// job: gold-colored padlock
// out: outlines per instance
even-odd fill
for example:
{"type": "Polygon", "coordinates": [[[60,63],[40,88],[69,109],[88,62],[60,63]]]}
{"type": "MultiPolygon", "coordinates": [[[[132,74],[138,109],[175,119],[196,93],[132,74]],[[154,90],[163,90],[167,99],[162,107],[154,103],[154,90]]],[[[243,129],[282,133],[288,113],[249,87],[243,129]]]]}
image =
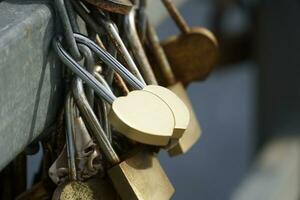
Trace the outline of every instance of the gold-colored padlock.
{"type": "Polygon", "coordinates": [[[107,137],[100,124],[89,105],[84,95],[80,95],[83,91],[82,81],[80,79],[76,79],[73,89],[75,100],[84,120],[91,129],[98,141],[99,147],[111,166],[108,170],[108,174],[116,190],[123,200],[150,200],[154,199],[161,200],[166,200],[170,199],[174,192],[174,189],[156,157],[150,150],[143,148],[134,150],[125,160],[121,161],[121,160],[107,137]]]}
{"type": "MultiPolygon", "coordinates": [[[[56,51],[61,58],[64,64],[86,82],[95,92],[97,94],[108,103],[111,104],[111,109],[108,116],[111,123],[116,130],[128,138],[137,142],[152,145],[161,146],[165,146],[173,135],[175,125],[175,121],[173,112],[166,102],[154,94],[143,90],[135,90],[130,92],[127,96],[117,97],[110,90],[104,86],[93,76],[77,63],[62,47],[58,37],[54,43],[53,42],[56,51]]],[[[93,49],[95,53],[113,69],[119,72],[122,76],[126,77],[129,82],[137,88],[142,89],[144,85],[129,72],[126,68],[107,52],[87,37],[79,34],[74,34],[77,40],[85,44],[92,49],[93,49]]],[[[75,86],[74,95],[80,111],[84,114],[84,109],[80,110],[80,104],[84,104],[82,95],[79,93],[83,93],[83,87],[80,88],[80,92],[75,86]]],[[[90,131],[100,145],[102,141],[97,131],[90,131]]],[[[91,113],[94,113],[90,107],[91,113]]],[[[89,119],[84,122],[88,123],[89,119]]]]}
{"type": "Polygon", "coordinates": [[[155,59],[154,63],[158,66],[154,71],[160,74],[160,78],[165,80],[159,81],[166,84],[170,90],[176,94],[187,106],[190,112],[190,121],[186,130],[181,138],[177,141],[173,141],[167,148],[170,156],[174,156],[179,155],[185,153],[197,142],[200,137],[201,133],[202,132],[197,118],[195,112],[194,114],[193,108],[185,89],[182,83],[177,81],[172,71],[172,69],[161,46],[160,47],[159,40],[157,34],[155,30],[149,22],[148,24],[147,31],[147,35],[149,42],[148,42],[153,54],[153,59],[155,59]]]}
{"type": "Polygon", "coordinates": [[[127,159],[119,164],[111,168],[108,173],[117,191],[123,200],[167,200],[171,198],[175,191],[166,174],[161,166],[159,161],[153,152],[148,149],[144,148],[139,148],[132,152],[132,156],[127,159]]]}
{"type": "Polygon", "coordinates": [[[162,46],[169,61],[175,75],[177,79],[181,81],[185,85],[193,81],[198,80],[204,80],[210,73],[217,62],[219,52],[218,47],[218,43],[213,33],[208,30],[208,29],[200,27],[195,27],[191,28],[187,25],[185,21],[176,8],[171,2],[170,0],[162,0],[169,13],[179,28],[181,30],[182,34],[178,36],[174,36],[161,43],[162,46]]]}
{"type": "Polygon", "coordinates": [[[175,156],[183,154],[190,150],[190,149],[199,139],[201,135],[202,131],[196,115],[192,106],[191,102],[185,89],[182,84],[182,83],[179,82],[174,85],[169,86],[170,91],[171,90],[176,94],[177,94],[190,110],[190,121],[185,133],[174,146],[173,144],[172,147],[168,149],[168,152],[170,156],[175,156]]]}

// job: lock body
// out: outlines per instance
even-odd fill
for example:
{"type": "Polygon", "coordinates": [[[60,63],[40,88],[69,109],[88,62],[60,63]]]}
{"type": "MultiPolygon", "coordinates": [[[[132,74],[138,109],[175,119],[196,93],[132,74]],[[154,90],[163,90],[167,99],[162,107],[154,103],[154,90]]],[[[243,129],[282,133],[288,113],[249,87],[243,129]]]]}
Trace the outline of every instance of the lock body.
{"type": "Polygon", "coordinates": [[[209,75],[216,63],[218,58],[218,46],[217,41],[213,34],[209,30],[202,28],[193,28],[195,29],[190,29],[188,33],[185,33],[178,36],[174,36],[161,43],[169,62],[176,77],[176,79],[181,81],[185,85],[193,81],[198,80],[203,80],[209,75]]]}
{"type": "Polygon", "coordinates": [[[169,106],[161,99],[155,95],[149,92],[142,90],[135,90],[130,92],[127,96],[118,98],[113,102],[111,112],[110,110],[109,117],[111,123],[116,130],[128,138],[132,140],[140,143],[158,146],[165,146],[169,141],[173,134],[174,129],[175,125],[175,121],[173,113],[169,106]]]}
{"type": "Polygon", "coordinates": [[[175,191],[167,176],[164,171],[154,153],[144,148],[140,149],[137,149],[130,155],[134,155],[124,161],[110,169],[108,173],[117,191],[123,200],[167,200],[171,198],[175,191]]]}
{"type": "Polygon", "coordinates": [[[168,154],[171,156],[175,156],[183,154],[187,152],[199,139],[201,135],[202,131],[196,115],[194,111],[191,103],[184,87],[181,82],[179,82],[174,85],[167,87],[176,94],[185,103],[188,108],[190,112],[190,121],[188,126],[182,137],[178,140],[178,142],[169,149],[168,150],[168,154]]]}

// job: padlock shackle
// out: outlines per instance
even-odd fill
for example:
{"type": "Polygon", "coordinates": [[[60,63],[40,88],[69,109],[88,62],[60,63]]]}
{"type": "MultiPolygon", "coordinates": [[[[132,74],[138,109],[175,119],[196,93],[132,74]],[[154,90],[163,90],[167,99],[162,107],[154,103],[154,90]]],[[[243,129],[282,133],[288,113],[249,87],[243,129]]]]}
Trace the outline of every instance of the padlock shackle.
{"type": "Polygon", "coordinates": [[[72,182],[73,181],[77,180],[77,174],[75,158],[76,154],[75,148],[75,144],[73,131],[74,125],[74,114],[73,116],[74,110],[73,111],[74,106],[73,102],[74,104],[73,98],[70,92],[69,92],[66,99],[65,106],[65,114],[64,112],[65,117],[66,135],[66,142],[67,156],[68,164],[69,178],[72,182]]]}
{"type": "Polygon", "coordinates": [[[100,47],[94,42],[85,36],[77,33],[74,33],[75,40],[79,43],[83,44],[87,46],[98,56],[99,56],[102,61],[109,67],[110,67],[116,71],[123,78],[127,81],[129,85],[130,85],[135,89],[139,89],[137,90],[143,89],[146,85],[144,84],[139,80],[117,60],[112,56],[105,50],[100,47]]]}
{"type": "Polygon", "coordinates": [[[136,61],[140,67],[140,69],[142,73],[147,84],[156,85],[158,84],[155,76],[144,49],[139,37],[136,27],[135,18],[135,14],[136,12],[134,8],[129,14],[124,17],[124,28],[125,34],[136,61]]]}
{"type": "Polygon", "coordinates": [[[136,76],[145,86],[146,84],[138,68],[128,50],[121,38],[119,34],[119,33],[118,29],[116,25],[113,21],[109,19],[102,12],[100,13],[94,13],[98,15],[94,15],[97,16],[95,20],[96,20],[101,23],[105,30],[108,34],[109,38],[117,50],[124,59],[127,64],[128,68],[132,74],[136,76]]]}
{"type": "Polygon", "coordinates": [[[88,102],[84,92],[82,80],[81,79],[77,77],[74,81],[72,90],[76,104],[84,120],[87,124],[90,129],[100,148],[107,159],[112,165],[114,165],[120,162],[120,160],[117,154],[114,150],[106,134],[102,128],[96,116],[88,102]]]}
{"type": "Polygon", "coordinates": [[[61,61],[73,72],[83,80],[86,82],[89,87],[93,88],[96,93],[106,101],[111,104],[116,98],[117,97],[104,86],[92,75],[73,59],[62,46],[60,40],[61,42],[61,37],[56,36],[53,40],[53,46],[61,61]]]}
{"type": "Polygon", "coordinates": [[[108,34],[110,40],[113,44],[114,46],[120,54],[124,59],[127,65],[129,70],[144,84],[146,85],[146,84],[138,68],[126,47],[119,34],[118,29],[114,22],[107,17],[104,13],[98,10],[98,12],[94,14],[94,18],[90,16],[90,14],[84,9],[80,3],[74,0],[72,0],[72,3],[75,9],[76,9],[78,13],[84,20],[96,33],[100,34],[105,30],[108,34]]]}
{"type": "Polygon", "coordinates": [[[148,21],[147,26],[147,37],[149,41],[149,45],[157,62],[157,64],[162,74],[164,80],[168,86],[176,84],[176,78],[174,74],[164,50],[161,45],[159,41],[159,39],[157,33],[155,29],[150,22],[151,21],[148,21]]]}
{"type": "MultiPolygon", "coordinates": [[[[89,48],[84,45],[80,45],[82,44],[78,45],[80,53],[81,53],[84,59],[84,64],[85,68],[90,74],[94,74],[95,66],[95,61],[93,53],[89,48]]],[[[92,108],[93,108],[94,104],[94,91],[91,87],[87,87],[85,90],[88,101],[92,108]]]]}
{"type": "Polygon", "coordinates": [[[171,0],[162,0],[162,2],[167,10],[169,14],[176,24],[177,26],[183,34],[185,34],[189,33],[190,29],[190,28],[185,20],[176,7],[172,2],[171,0]]]}

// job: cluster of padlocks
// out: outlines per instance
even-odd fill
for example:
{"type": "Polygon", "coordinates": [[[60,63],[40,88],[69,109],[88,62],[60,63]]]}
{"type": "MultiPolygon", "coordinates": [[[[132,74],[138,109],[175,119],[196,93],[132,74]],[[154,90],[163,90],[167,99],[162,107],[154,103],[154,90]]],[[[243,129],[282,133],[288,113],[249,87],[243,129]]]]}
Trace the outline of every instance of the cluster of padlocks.
{"type": "Polygon", "coordinates": [[[57,29],[57,33],[52,42],[53,48],[60,60],[65,65],[64,75],[66,95],[63,114],[63,129],[65,140],[62,144],[57,157],[50,167],[48,173],[51,179],[57,186],[53,195],[52,199],[100,199],[111,200],[115,199],[132,200],[166,200],[171,198],[175,191],[159,162],[157,155],[159,151],[167,151],[170,156],[176,156],[186,153],[196,142],[200,136],[201,130],[185,88],[192,81],[203,80],[208,76],[216,62],[218,55],[218,46],[214,35],[207,29],[198,27],[190,29],[170,0],[161,0],[166,9],[181,31],[180,35],[171,37],[165,41],[159,41],[156,31],[149,21],[146,12],[146,0],[53,0],[58,22],[61,26],[57,29]]]}

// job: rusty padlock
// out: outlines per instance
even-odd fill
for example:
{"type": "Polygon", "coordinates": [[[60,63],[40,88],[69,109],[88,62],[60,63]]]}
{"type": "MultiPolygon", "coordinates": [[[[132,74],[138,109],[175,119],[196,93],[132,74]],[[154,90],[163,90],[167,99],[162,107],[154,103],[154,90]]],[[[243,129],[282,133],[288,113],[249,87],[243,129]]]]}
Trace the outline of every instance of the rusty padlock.
{"type": "Polygon", "coordinates": [[[169,61],[175,75],[177,79],[181,81],[185,86],[192,81],[199,80],[204,80],[210,73],[217,62],[219,52],[218,48],[218,44],[214,34],[207,29],[200,27],[196,27],[190,28],[182,17],[177,9],[174,5],[170,0],[162,0],[164,5],[182,33],[178,36],[171,37],[165,41],[161,42],[161,44],[169,61]]]}

